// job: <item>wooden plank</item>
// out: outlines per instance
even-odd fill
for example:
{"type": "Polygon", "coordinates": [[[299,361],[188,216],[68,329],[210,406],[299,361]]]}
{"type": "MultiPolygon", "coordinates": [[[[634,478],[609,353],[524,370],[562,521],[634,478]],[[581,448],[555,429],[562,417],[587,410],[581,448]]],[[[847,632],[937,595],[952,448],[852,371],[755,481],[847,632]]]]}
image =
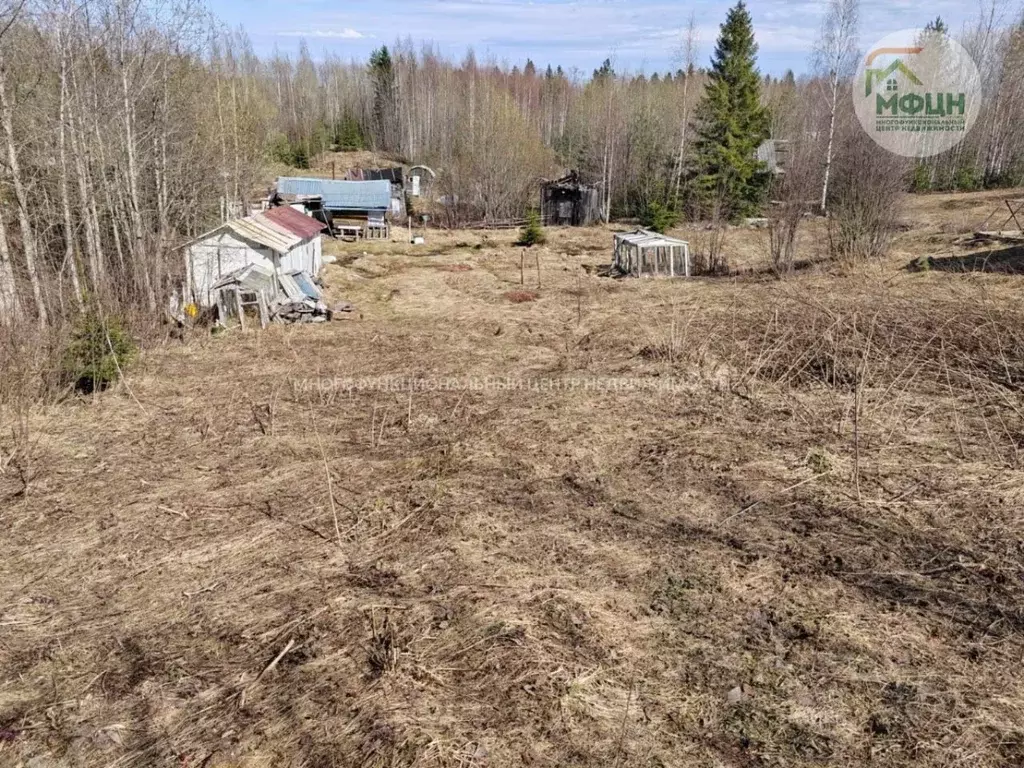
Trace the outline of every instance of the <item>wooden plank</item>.
{"type": "Polygon", "coordinates": [[[257,301],[260,320],[261,325],[261,329],[265,329],[269,323],[269,310],[264,293],[260,290],[257,294],[257,301]]]}
{"type": "Polygon", "coordinates": [[[238,315],[239,323],[241,330],[245,331],[245,314],[240,292],[238,288],[233,289],[235,304],[238,315]]]}

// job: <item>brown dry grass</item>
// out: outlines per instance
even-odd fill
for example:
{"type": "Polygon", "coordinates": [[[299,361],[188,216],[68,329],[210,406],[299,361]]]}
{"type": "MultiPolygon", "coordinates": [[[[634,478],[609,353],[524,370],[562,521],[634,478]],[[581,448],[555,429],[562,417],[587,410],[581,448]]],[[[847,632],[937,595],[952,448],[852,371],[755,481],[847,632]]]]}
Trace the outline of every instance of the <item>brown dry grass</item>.
{"type": "MultiPolygon", "coordinates": [[[[1024,317],[1014,277],[904,272],[905,261],[931,251],[940,221],[938,196],[913,201],[922,226],[901,236],[890,263],[835,271],[813,266],[792,279],[610,280],[594,274],[609,258],[609,235],[603,230],[555,230],[522,287],[515,233],[428,233],[427,244],[330,244],[342,258],[326,272],[331,296],[355,302],[362,320],[191,339],[148,351],[128,379],[133,392],[34,410],[24,418],[30,445],[0,429],[0,465],[16,449],[31,477],[0,473],[0,765],[46,756],[63,765],[315,766],[1012,765],[1024,761],[1024,683],[1018,667],[1024,649],[1021,440],[1024,317]],[[347,377],[474,378],[471,387],[394,391],[347,388],[347,377]],[[522,388],[480,387],[486,377],[519,377],[522,388]],[[512,305],[504,294],[536,289],[537,301],[512,305]]],[[[761,233],[730,230],[732,264],[758,267],[761,233]]]]}

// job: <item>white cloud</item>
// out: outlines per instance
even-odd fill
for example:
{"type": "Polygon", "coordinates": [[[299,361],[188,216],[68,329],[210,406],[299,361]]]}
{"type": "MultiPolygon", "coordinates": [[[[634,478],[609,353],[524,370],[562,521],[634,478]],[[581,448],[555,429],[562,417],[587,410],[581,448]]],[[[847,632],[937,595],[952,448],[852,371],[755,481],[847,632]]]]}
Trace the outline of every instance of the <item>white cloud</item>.
{"type": "Polygon", "coordinates": [[[333,39],[362,39],[369,36],[351,28],[344,28],[340,29],[318,29],[302,31],[293,31],[276,33],[279,35],[289,37],[324,38],[333,39]]]}

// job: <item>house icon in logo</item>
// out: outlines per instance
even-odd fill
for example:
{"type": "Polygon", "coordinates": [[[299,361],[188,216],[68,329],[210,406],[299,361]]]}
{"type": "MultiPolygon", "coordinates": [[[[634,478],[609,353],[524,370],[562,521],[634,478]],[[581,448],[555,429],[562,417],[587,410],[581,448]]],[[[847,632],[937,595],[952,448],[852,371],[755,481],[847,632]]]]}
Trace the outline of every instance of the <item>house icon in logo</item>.
{"type": "Polygon", "coordinates": [[[903,54],[913,54],[920,53],[924,48],[916,47],[914,48],[882,48],[872,51],[867,58],[865,72],[865,96],[870,96],[876,83],[882,83],[886,92],[898,91],[900,87],[900,77],[908,84],[920,86],[922,82],[918,76],[900,59],[895,59],[885,68],[874,68],[870,66],[876,57],[881,55],[898,53],[903,54]]]}

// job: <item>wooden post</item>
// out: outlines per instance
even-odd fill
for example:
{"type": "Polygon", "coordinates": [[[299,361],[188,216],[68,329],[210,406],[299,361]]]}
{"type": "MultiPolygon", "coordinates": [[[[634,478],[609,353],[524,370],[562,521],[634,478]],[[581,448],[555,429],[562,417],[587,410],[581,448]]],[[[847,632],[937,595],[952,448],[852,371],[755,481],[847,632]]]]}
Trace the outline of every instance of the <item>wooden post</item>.
{"type": "Polygon", "coordinates": [[[577,269],[577,325],[581,325],[582,311],[582,269],[581,267],[577,269]]]}
{"type": "Polygon", "coordinates": [[[541,273],[539,255],[539,251],[535,253],[536,262],[537,280],[537,288],[539,289],[541,286],[541,273]]]}
{"type": "Polygon", "coordinates": [[[335,166],[335,162],[333,159],[331,163],[332,171],[332,180],[336,180],[335,166]]]}
{"type": "Polygon", "coordinates": [[[243,332],[245,329],[245,315],[241,297],[241,293],[239,289],[235,287],[234,291],[235,303],[238,315],[240,328],[243,332]]]}
{"type": "Polygon", "coordinates": [[[525,256],[526,252],[524,248],[521,253],[520,274],[520,285],[524,285],[524,274],[525,256]]]}
{"type": "Polygon", "coordinates": [[[257,301],[261,327],[261,329],[266,329],[269,322],[269,311],[264,293],[262,290],[257,292],[257,301]]]}

